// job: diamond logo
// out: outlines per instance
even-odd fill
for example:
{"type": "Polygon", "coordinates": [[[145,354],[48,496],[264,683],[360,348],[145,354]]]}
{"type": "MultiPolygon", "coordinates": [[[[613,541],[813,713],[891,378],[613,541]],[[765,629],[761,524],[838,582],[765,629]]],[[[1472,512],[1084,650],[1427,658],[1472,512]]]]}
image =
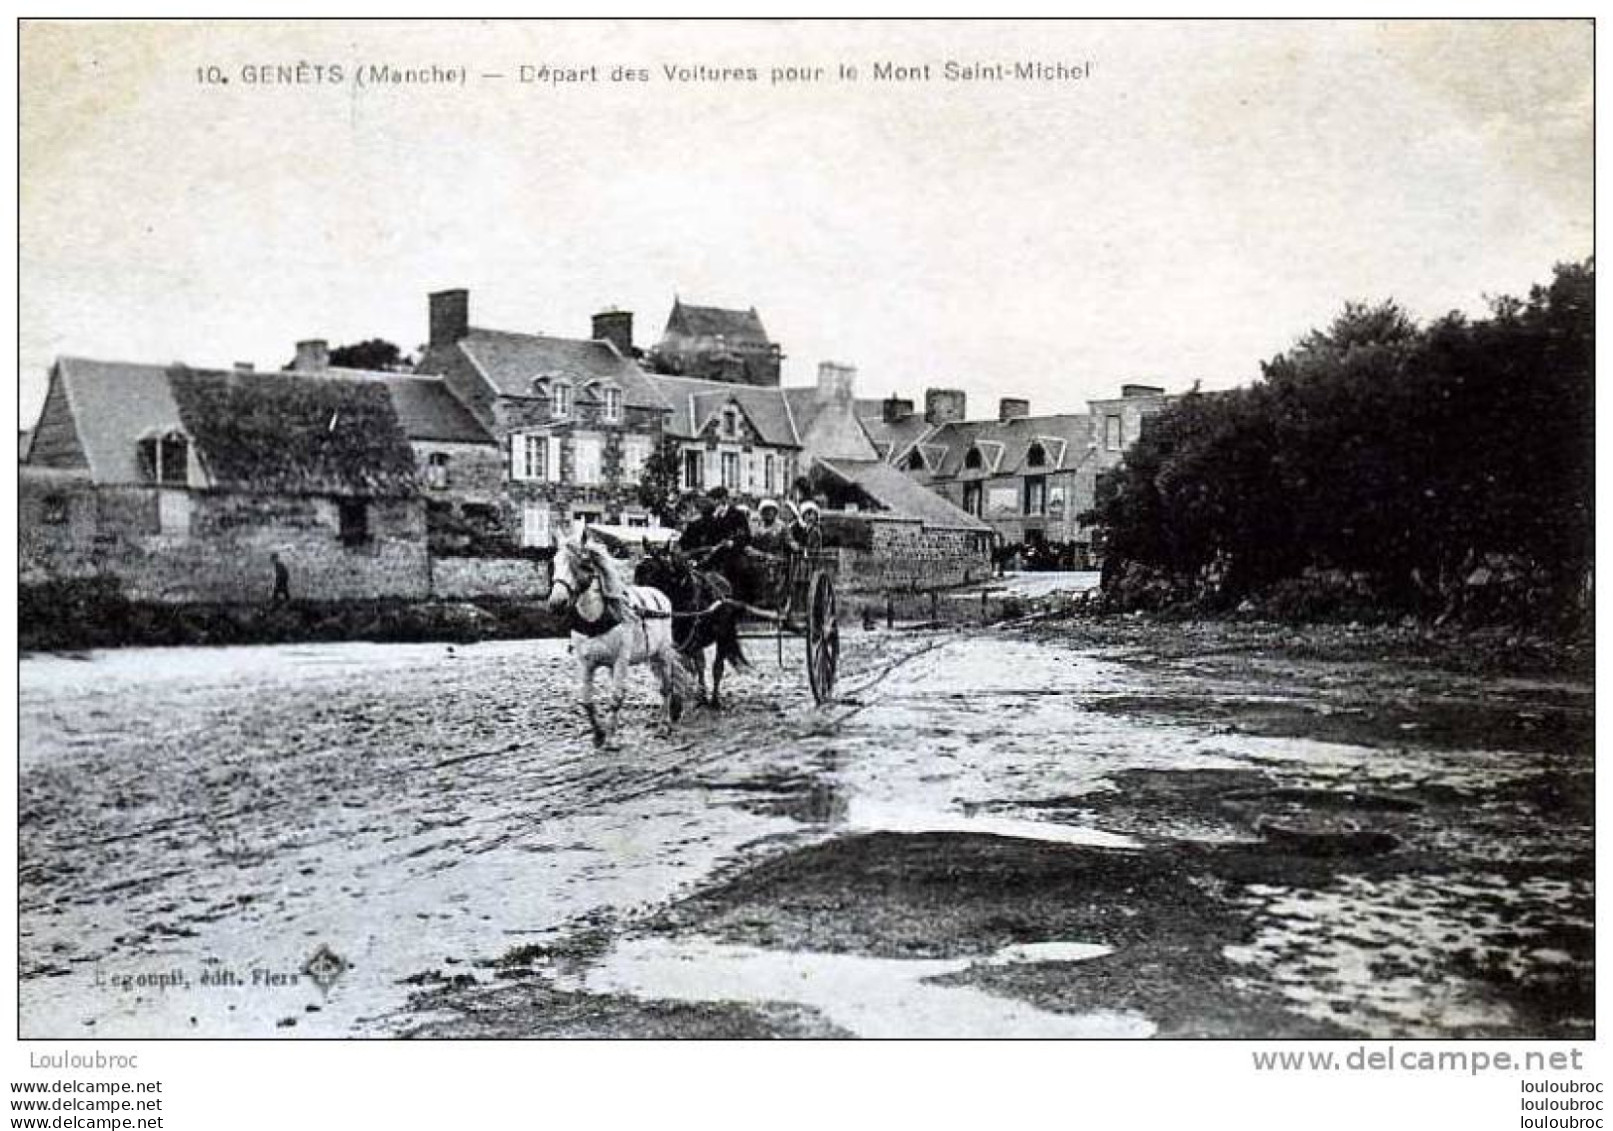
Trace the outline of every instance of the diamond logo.
{"type": "Polygon", "coordinates": [[[311,978],[324,994],[328,994],[330,990],[349,968],[349,963],[322,942],[304,964],[303,971],[311,978]]]}

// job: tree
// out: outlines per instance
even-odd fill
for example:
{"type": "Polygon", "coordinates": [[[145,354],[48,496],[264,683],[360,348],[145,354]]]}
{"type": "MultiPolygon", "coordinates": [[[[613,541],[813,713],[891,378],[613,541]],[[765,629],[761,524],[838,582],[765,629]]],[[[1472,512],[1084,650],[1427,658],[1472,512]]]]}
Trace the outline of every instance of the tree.
{"type": "Polygon", "coordinates": [[[330,365],[339,367],[386,371],[394,370],[404,366],[408,361],[398,346],[388,341],[377,338],[332,349],[330,353],[330,365]]]}
{"type": "Polygon", "coordinates": [[[681,488],[682,461],[681,446],[673,437],[663,435],[642,467],[638,488],[638,501],[653,513],[662,526],[677,526],[684,495],[681,488]]]}
{"type": "Polygon", "coordinates": [[[1318,571],[1369,584],[1381,606],[1448,612],[1470,578],[1482,572],[1520,578],[1533,613],[1571,611],[1582,596],[1593,554],[1593,462],[1594,262],[1558,265],[1550,285],[1533,287],[1527,299],[1495,298],[1488,318],[1472,321],[1454,313],[1420,328],[1396,304],[1348,305],[1326,330],[1310,333],[1263,366],[1262,380],[1245,390],[1185,396],[1152,418],[1119,467],[1100,480],[1092,519],[1114,565],[1137,562],[1191,585],[1212,566],[1233,597],[1318,571]]]}

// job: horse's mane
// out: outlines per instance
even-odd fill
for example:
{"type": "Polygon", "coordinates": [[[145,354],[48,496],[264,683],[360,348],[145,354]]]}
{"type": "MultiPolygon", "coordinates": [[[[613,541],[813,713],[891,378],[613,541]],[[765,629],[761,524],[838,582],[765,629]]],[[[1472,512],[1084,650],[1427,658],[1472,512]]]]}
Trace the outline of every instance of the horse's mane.
{"type": "Polygon", "coordinates": [[[586,558],[599,573],[607,590],[616,594],[623,594],[631,587],[632,581],[625,576],[621,565],[600,542],[588,539],[585,535],[565,539],[564,544],[568,552],[586,558]]]}

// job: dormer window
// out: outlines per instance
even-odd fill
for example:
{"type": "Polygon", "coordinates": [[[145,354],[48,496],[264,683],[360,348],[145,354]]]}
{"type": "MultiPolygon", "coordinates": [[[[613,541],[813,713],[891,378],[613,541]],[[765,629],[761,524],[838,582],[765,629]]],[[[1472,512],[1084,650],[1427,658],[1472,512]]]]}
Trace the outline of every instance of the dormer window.
{"type": "Polygon", "coordinates": [[[972,447],[966,455],[964,462],[965,469],[970,470],[979,470],[983,468],[983,457],[979,448],[972,447]]]}
{"type": "Polygon", "coordinates": [[[141,472],[148,481],[165,486],[187,486],[189,481],[189,439],[180,431],[170,431],[165,433],[148,435],[140,439],[138,455],[141,472]]]}
{"type": "Polygon", "coordinates": [[[622,391],[618,388],[607,386],[601,390],[602,417],[605,422],[614,423],[621,421],[622,411],[622,391]]]}
{"type": "Polygon", "coordinates": [[[551,407],[551,415],[555,418],[560,419],[569,418],[572,413],[572,399],[573,391],[570,384],[562,380],[556,380],[550,385],[551,407]]]}
{"type": "Polygon", "coordinates": [[[739,430],[739,418],[740,414],[738,408],[733,406],[723,408],[721,423],[721,433],[724,438],[737,438],[739,430]]]}
{"type": "Polygon", "coordinates": [[[925,470],[925,464],[922,455],[915,450],[907,459],[904,466],[907,471],[913,472],[925,470]]]}
{"type": "Polygon", "coordinates": [[[1039,441],[1031,444],[1027,452],[1026,463],[1028,467],[1038,468],[1046,466],[1047,461],[1045,449],[1039,441]]]}

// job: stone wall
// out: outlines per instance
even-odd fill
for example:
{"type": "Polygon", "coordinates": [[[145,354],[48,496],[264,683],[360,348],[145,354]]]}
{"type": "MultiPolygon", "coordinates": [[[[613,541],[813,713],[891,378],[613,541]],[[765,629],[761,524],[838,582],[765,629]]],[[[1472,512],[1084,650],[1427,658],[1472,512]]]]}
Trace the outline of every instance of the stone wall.
{"type": "Polygon", "coordinates": [[[373,499],[362,502],[367,530],[362,537],[343,539],[339,503],[330,498],[130,487],[96,487],[83,479],[33,474],[19,476],[19,559],[23,584],[57,578],[109,575],[118,579],[130,600],[179,604],[267,602],[274,588],[270,553],[278,553],[290,572],[290,592],[293,600],[422,599],[430,595],[424,505],[419,499],[373,499]]]}
{"type": "Polygon", "coordinates": [[[869,526],[868,549],[838,546],[839,564],[838,589],[847,592],[911,591],[945,588],[981,581],[990,577],[989,535],[967,531],[926,527],[920,520],[872,514],[855,517],[869,526]]]}
{"type": "Polygon", "coordinates": [[[431,594],[434,598],[456,600],[484,597],[496,597],[526,600],[541,600],[546,598],[550,587],[550,568],[548,562],[519,558],[438,557],[433,559],[431,566],[431,594]]]}

